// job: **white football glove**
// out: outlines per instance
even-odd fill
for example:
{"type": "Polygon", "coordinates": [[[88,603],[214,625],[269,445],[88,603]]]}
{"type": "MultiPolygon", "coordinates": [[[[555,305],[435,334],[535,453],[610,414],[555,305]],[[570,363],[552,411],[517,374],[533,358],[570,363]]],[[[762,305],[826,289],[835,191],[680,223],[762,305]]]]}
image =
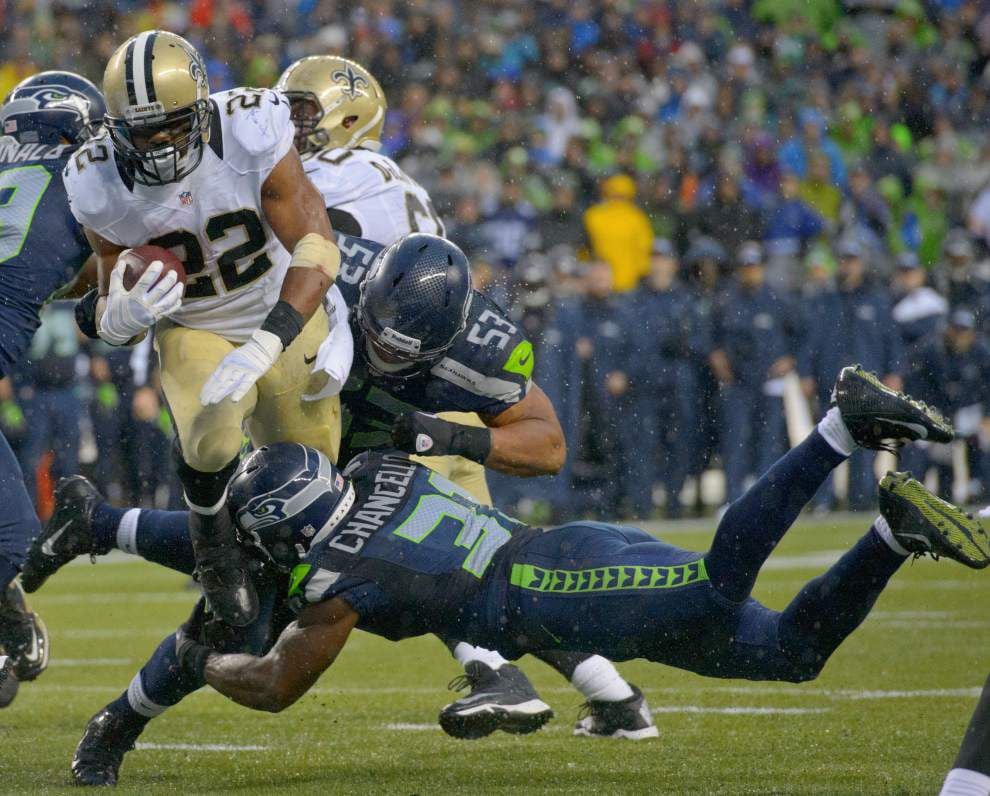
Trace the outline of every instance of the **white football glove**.
{"type": "Polygon", "coordinates": [[[181,307],[184,285],[179,283],[177,273],[172,271],[155,283],[164,266],[162,262],[157,260],[152,262],[130,290],[123,287],[124,263],[118,263],[111,272],[105,309],[100,321],[99,334],[102,339],[113,345],[123,345],[153,325],[156,321],[173,313],[181,307]]]}
{"type": "Polygon", "coordinates": [[[200,401],[203,406],[216,404],[229,397],[234,403],[240,401],[254,384],[271,368],[283,350],[282,343],[278,336],[270,332],[258,329],[247,342],[227,354],[204,385],[200,393],[200,401]]]}

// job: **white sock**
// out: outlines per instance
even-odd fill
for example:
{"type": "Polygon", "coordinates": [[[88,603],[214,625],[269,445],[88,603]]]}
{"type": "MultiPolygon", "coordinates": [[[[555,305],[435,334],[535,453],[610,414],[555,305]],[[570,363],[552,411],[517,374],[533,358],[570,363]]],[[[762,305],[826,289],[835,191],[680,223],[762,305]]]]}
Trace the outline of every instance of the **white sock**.
{"type": "Polygon", "coordinates": [[[857,446],[841,416],[838,407],[831,407],[817,425],[818,431],[835,451],[847,457],[853,453],[857,446]]]}
{"type": "Polygon", "coordinates": [[[141,674],[139,671],[134,677],[128,687],[127,692],[127,697],[130,707],[138,714],[148,718],[152,718],[161,714],[167,710],[169,706],[160,705],[152,701],[147,695],[144,689],[141,679],[141,674]]]}
{"type": "Polygon", "coordinates": [[[955,768],[948,773],[939,796],[990,796],[990,776],[973,770],[959,768],[955,768]]]}
{"type": "Polygon", "coordinates": [[[498,652],[470,645],[464,642],[458,642],[453,651],[453,656],[464,668],[469,662],[478,661],[486,665],[495,671],[508,662],[505,658],[501,656],[498,652]]]}
{"type": "Polygon", "coordinates": [[[135,508],[127,511],[121,519],[117,529],[116,540],[118,549],[130,554],[139,555],[137,547],[136,538],[140,509],[135,508]]]}
{"type": "Polygon", "coordinates": [[[890,547],[893,552],[906,557],[910,554],[896,539],[888,523],[884,517],[880,516],[873,522],[873,527],[886,544],[890,547]]]}
{"type": "Polygon", "coordinates": [[[571,680],[572,685],[589,701],[617,702],[633,696],[633,691],[629,684],[625,681],[611,662],[604,658],[596,655],[583,661],[575,668],[571,680]]]}

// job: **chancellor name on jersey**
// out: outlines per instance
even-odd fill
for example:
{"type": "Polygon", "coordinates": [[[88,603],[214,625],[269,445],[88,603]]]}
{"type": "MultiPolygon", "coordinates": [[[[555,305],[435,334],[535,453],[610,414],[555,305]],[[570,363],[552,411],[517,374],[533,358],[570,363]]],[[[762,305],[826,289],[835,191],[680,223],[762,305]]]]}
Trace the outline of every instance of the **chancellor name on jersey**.
{"type": "Polygon", "coordinates": [[[364,148],[333,148],[308,153],[303,156],[304,170],[311,181],[322,194],[335,230],[387,245],[410,233],[423,232],[445,236],[445,229],[426,190],[387,156],[364,148]]]}
{"type": "Polygon", "coordinates": [[[261,187],[274,167],[292,149],[294,132],[287,99],[277,91],[241,88],[211,94],[212,117],[209,140],[199,167],[177,182],[151,186],[135,183],[118,163],[108,135],[88,143],[69,164],[63,174],[73,213],[81,225],[126,248],[147,243],[173,249],[184,262],[188,276],[182,306],[170,319],[183,326],[211,331],[231,341],[244,342],[259,327],[277,300],[290,257],[261,213],[261,187]]]}

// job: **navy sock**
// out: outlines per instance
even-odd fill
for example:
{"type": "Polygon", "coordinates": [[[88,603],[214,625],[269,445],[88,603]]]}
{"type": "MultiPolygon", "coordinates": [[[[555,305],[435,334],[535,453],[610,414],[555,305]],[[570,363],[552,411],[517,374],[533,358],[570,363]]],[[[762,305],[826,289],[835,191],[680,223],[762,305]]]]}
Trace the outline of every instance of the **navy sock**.
{"type": "Polygon", "coordinates": [[[91,528],[94,540],[94,548],[99,551],[117,548],[117,530],[120,522],[127,510],[114,507],[104,502],[96,505],[93,509],[91,517],[91,528]]]}
{"type": "Polygon", "coordinates": [[[13,563],[3,556],[0,556],[0,594],[4,591],[10,583],[18,574],[18,569],[13,563]]]}
{"type": "Polygon", "coordinates": [[[781,649],[793,660],[820,667],[850,633],[862,623],[891,577],[907,559],[891,549],[872,527],[867,533],[826,572],[808,583],[782,613],[779,626],[779,641],[781,649]]]}
{"type": "Polygon", "coordinates": [[[783,456],[741,497],[730,505],[718,526],[711,547],[705,557],[705,565],[713,586],[724,598],[740,603],[751,593],[760,569],[799,514],[828,476],[846,457],[832,448],[816,428],[806,439],[783,456]]]}
{"type": "Polygon", "coordinates": [[[199,688],[181,673],[175,653],[175,637],[173,633],[164,639],[141,670],[135,675],[126,691],[107,707],[139,724],[144,724],[199,688]]]}
{"type": "Polygon", "coordinates": [[[195,558],[192,544],[189,537],[189,512],[179,511],[141,510],[137,519],[135,535],[135,545],[137,553],[147,560],[186,574],[192,574],[195,567],[195,558]]]}

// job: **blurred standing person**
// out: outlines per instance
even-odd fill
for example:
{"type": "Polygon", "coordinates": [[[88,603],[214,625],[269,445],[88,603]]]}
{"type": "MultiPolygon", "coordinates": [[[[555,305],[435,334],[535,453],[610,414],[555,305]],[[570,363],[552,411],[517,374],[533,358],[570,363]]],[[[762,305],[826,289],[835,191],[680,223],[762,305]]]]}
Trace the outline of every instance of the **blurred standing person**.
{"type": "Polygon", "coordinates": [[[723,431],[721,450],[726,480],[726,503],[731,503],[743,494],[747,477],[762,475],[785,450],[785,425],[782,378],[795,366],[788,330],[791,322],[786,304],[767,283],[762,249],[758,243],[751,241],[743,244],[737,255],[735,278],[717,298],[712,315],[712,350],[708,359],[720,389],[723,431]]]}
{"type": "Polygon", "coordinates": [[[584,280],[584,294],[560,305],[546,334],[542,349],[546,372],[554,374],[547,387],[547,394],[558,413],[570,451],[557,482],[559,488],[552,500],[557,511],[568,516],[592,515],[599,518],[620,516],[624,468],[619,425],[634,422],[628,404],[629,377],[626,370],[631,360],[631,343],[627,326],[629,315],[626,307],[612,290],[612,270],[606,262],[594,261],[588,265],[584,280]]]}
{"type": "Polygon", "coordinates": [[[612,269],[614,291],[621,293],[634,289],[649,270],[650,251],[653,239],[652,229],[648,215],[635,203],[636,185],[632,178],[624,174],[616,174],[604,180],[601,187],[602,200],[588,209],[585,214],[584,220],[590,248],[594,256],[607,263],[612,269]]]}
{"type": "Polygon", "coordinates": [[[798,289],[800,282],[800,259],[810,243],[825,231],[825,221],[799,197],[800,183],[795,172],[785,172],[780,183],[781,191],[778,199],[768,215],[764,234],[768,271],[768,280],[776,289],[786,292],[798,289]]]}
{"type": "Polygon", "coordinates": [[[694,362],[708,350],[691,293],[679,279],[679,263],[671,241],[659,239],[654,242],[650,272],[637,291],[630,295],[631,375],[630,389],[633,421],[620,424],[626,434],[624,449],[639,452],[630,458],[628,486],[634,516],[649,519],[654,506],[653,489],[659,481],[665,488],[667,518],[681,517],[680,497],[697,443],[698,381],[694,362]]]}
{"type": "Polygon", "coordinates": [[[524,200],[522,186],[517,182],[507,181],[502,184],[499,204],[494,210],[484,216],[482,226],[486,251],[492,263],[500,267],[497,272],[492,290],[493,296],[499,303],[508,304],[505,300],[512,280],[512,270],[525,253],[533,247],[536,222],[536,212],[530,204],[524,200]]]}
{"type": "Polygon", "coordinates": [[[949,306],[947,300],[933,288],[927,285],[927,272],[921,266],[918,256],[912,251],[904,251],[897,257],[892,289],[895,300],[892,310],[892,316],[900,332],[902,341],[906,348],[931,335],[938,329],[948,312],[949,306]]]}
{"type": "Polygon", "coordinates": [[[695,219],[695,226],[698,233],[717,239],[727,250],[736,251],[744,241],[761,239],[763,235],[763,223],[759,212],[747,205],[742,197],[738,178],[731,174],[723,173],[718,176],[714,198],[697,212],[695,219]]]}
{"type": "Polygon", "coordinates": [[[558,174],[551,180],[552,202],[550,209],[541,215],[537,223],[537,230],[541,251],[549,251],[558,246],[567,246],[573,251],[577,251],[585,241],[585,233],[577,202],[576,181],[564,172],[558,174]]]}
{"type": "Polygon", "coordinates": [[[31,498],[38,504],[36,469],[41,458],[48,451],[53,452],[52,475],[54,479],[78,472],[79,421],[81,413],[81,404],[75,389],[76,379],[76,357],[79,351],[79,340],[72,306],[67,303],[49,304],[40,314],[41,325],[35,334],[21,370],[20,391],[26,419],[26,435],[21,455],[26,487],[31,498]]]}
{"type": "MultiPolygon", "coordinates": [[[[966,438],[970,458],[975,466],[970,471],[982,475],[982,457],[978,437],[990,409],[990,347],[977,335],[975,314],[967,309],[956,309],[952,313],[942,334],[935,334],[920,343],[913,355],[907,383],[918,392],[919,398],[939,407],[954,423],[958,437],[966,438]]],[[[953,470],[951,454],[945,449],[932,451],[931,458],[938,471],[939,495],[946,499],[952,499],[953,470]]],[[[922,462],[917,468],[919,481],[928,467],[922,462]]],[[[912,459],[920,453],[923,462],[924,450],[912,448],[912,459]]]]}
{"type": "MultiPolygon", "coordinates": [[[[805,393],[810,398],[816,398],[822,411],[828,407],[830,400],[829,387],[831,380],[829,375],[849,363],[859,363],[867,370],[881,374],[886,385],[899,391],[903,386],[903,348],[900,334],[894,321],[887,291],[878,287],[867,275],[863,246],[855,237],[847,236],[839,240],[836,250],[838,261],[836,286],[804,301],[802,316],[805,320],[805,333],[797,364],[805,393]]],[[[875,505],[875,480],[872,470],[874,453],[860,449],[850,459],[848,503],[851,510],[867,510],[875,505]]],[[[828,500],[828,495],[823,491],[821,500],[828,500]]]]}
{"type": "Polygon", "coordinates": [[[975,251],[969,235],[965,229],[957,228],[950,231],[945,240],[943,261],[934,271],[935,284],[939,290],[947,299],[951,308],[964,307],[971,309],[976,313],[978,326],[984,334],[990,332],[990,284],[975,272],[975,251]]]}

